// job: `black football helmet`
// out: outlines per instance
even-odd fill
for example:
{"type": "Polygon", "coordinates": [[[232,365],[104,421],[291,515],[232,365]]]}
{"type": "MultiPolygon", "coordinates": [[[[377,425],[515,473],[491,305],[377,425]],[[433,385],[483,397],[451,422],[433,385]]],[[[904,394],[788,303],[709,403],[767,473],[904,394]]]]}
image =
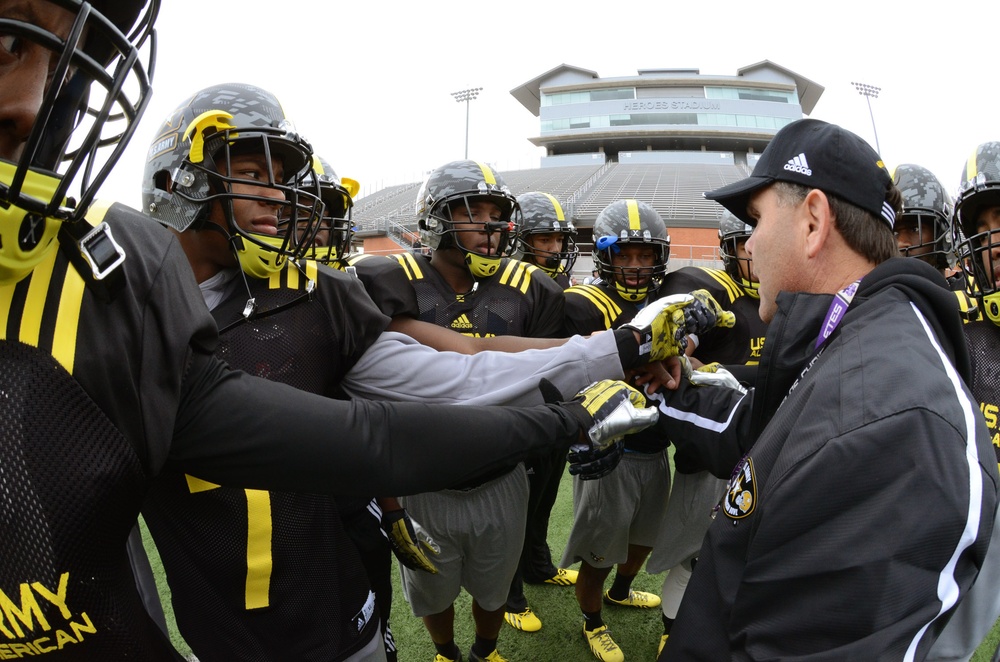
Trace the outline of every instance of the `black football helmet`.
{"type": "Polygon", "coordinates": [[[515,197],[499,175],[485,164],[469,160],[451,162],[432,171],[418,191],[415,208],[422,243],[434,250],[456,247],[463,253],[470,272],[476,278],[489,277],[498,270],[501,258],[510,255],[521,220],[520,208],[515,197]],[[452,211],[461,204],[472,215],[470,203],[484,199],[496,204],[502,213],[498,222],[485,224],[485,232],[490,235],[499,233],[498,246],[485,255],[465,249],[458,235],[464,231],[455,229],[452,211]]]}
{"type": "Polygon", "coordinates": [[[252,85],[230,83],[212,86],[196,93],[168,116],[150,146],[142,185],[142,200],[145,213],[163,224],[180,232],[190,228],[226,231],[208,220],[212,204],[221,204],[227,221],[228,237],[242,268],[249,275],[262,279],[284,268],[286,259],[307,257],[318,230],[322,208],[318,178],[305,182],[312,166],[312,149],[308,142],[296,133],[277,99],[270,93],[252,85]],[[278,219],[298,219],[298,231],[273,235],[246,231],[237,224],[232,205],[235,199],[260,200],[280,207],[278,219]],[[248,184],[246,180],[230,173],[231,158],[249,153],[264,155],[268,181],[252,180],[255,190],[272,189],[282,192],[283,201],[256,193],[235,193],[232,186],[248,184]],[[277,159],[281,161],[284,175],[280,182],[275,180],[272,166],[277,159]]]}
{"type": "Polygon", "coordinates": [[[534,263],[552,276],[570,273],[579,255],[579,249],[576,243],[577,231],[571,220],[565,217],[562,207],[557,199],[548,193],[533,191],[516,196],[521,209],[522,221],[517,238],[517,249],[525,256],[532,256],[534,263]],[[532,234],[557,234],[562,235],[562,246],[558,252],[551,252],[535,248],[531,242],[532,234]]]}
{"type": "Polygon", "coordinates": [[[350,252],[354,229],[352,223],[353,198],[361,187],[354,179],[339,177],[332,167],[325,159],[314,155],[312,171],[302,181],[310,191],[314,180],[318,180],[323,210],[309,257],[325,264],[331,264],[346,257],[350,252]]]}
{"type": "Polygon", "coordinates": [[[593,229],[594,245],[593,257],[601,278],[609,283],[614,283],[620,295],[630,301],[642,301],[650,291],[655,290],[666,273],[670,249],[670,238],[664,222],[654,208],[644,202],[632,199],[624,199],[613,202],[602,210],[595,221],[593,229]],[[648,268],[632,268],[614,267],[611,255],[620,251],[620,246],[635,245],[652,245],[656,252],[655,264],[648,268]],[[634,286],[623,283],[627,276],[638,276],[640,283],[634,286]]]}
{"type": "Polygon", "coordinates": [[[1000,207],[1000,142],[992,141],[977,146],[963,169],[954,214],[954,234],[961,259],[959,263],[971,284],[971,292],[980,299],[985,316],[996,324],[1000,325],[1000,287],[996,284],[1000,276],[1000,231],[980,230],[979,221],[981,212],[992,207],[1000,207]]]}
{"type": "Polygon", "coordinates": [[[900,164],[891,171],[893,182],[902,193],[902,212],[897,215],[894,228],[897,236],[902,228],[913,228],[913,234],[919,241],[901,249],[903,256],[920,258],[941,270],[955,266],[956,259],[951,228],[952,204],[943,187],[935,175],[922,166],[911,164],[900,164]]]}
{"type": "Polygon", "coordinates": [[[748,257],[739,257],[737,248],[741,243],[745,244],[754,228],[727,210],[724,210],[719,227],[720,254],[726,273],[736,282],[740,284],[745,292],[754,298],[758,298],[758,282],[743,275],[745,273],[752,276],[752,259],[748,257]]]}
{"type": "MultiPolygon", "coordinates": [[[[51,5],[67,10],[76,18],[65,39],[30,20],[25,13],[0,17],[0,34],[16,45],[26,44],[51,52],[50,68],[39,77],[40,106],[16,117],[10,114],[24,109],[29,100],[9,99],[0,122],[0,129],[9,134],[0,141],[0,283],[13,283],[25,277],[56,244],[56,236],[63,223],[75,223],[82,218],[127,145],[150,98],[155,48],[154,22],[159,10],[159,0],[51,0],[51,5]]],[[[15,94],[9,88],[4,95],[15,94]]]]}

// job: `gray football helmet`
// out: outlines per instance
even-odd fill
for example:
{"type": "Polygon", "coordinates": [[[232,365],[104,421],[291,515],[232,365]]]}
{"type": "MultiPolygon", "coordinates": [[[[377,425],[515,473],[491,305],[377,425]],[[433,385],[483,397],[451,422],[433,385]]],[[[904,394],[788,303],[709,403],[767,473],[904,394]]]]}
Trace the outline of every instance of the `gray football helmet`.
{"type": "Polygon", "coordinates": [[[570,273],[579,255],[579,249],[576,243],[577,230],[571,220],[566,218],[562,207],[557,199],[548,193],[533,191],[516,196],[521,209],[522,219],[517,238],[517,249],[525,256],[532,256],[534,263],[552,276],[570,273]],[[531,242],[532,234],[556,234],[562,235],[562,247],[557,253],[535,248],[531,242]]]}
{"type": "Polygon", "coordinates": [[[981,300],[984,315],[994,323],[1000,325],[1000,289],[997,285],[995,274],[1000,273],[1000,257],[1000,231],[980,231],[979,222],[980,212],[992,207],[1000,207],[1000,142],[992,141],[977,146],[963,168],[958,195],[955,205],[953,233],[958,243],[958,253],[964,257],[959,263],[971,285],[972,293],[981,300]]]}
{"type": "Polygon", "coordinates": [[[230,83],[210,87],[197,92],[167,117],[150,146],[142,184],[143,211],[159,222],[178,231],[222,228],[207,222],[213,204],[221,205],[227,221],[228,237],[244,271],[254,277],[263,278],[283,268],[287,258],[296,259],[307,255],[317,231],[322,209],[318,180],[304,181],[312,166],[312,149],[308,142],[296,133],[277,99],[267,91],[251,85],[230,83]],[[280,206],[279,218],[298,219],[298,232],[287,232],[271,235],[246,231],[238,225],[233,213],[232,201],[240,198],[263,201],[280,206]],[[232,186],[248,182],[229,173],[231,158],[248,153],[264,155],[268,181],[254,181],[254,189],[273,189],[281,192],[283,201],[253,193],[235,193],[232,186]],[[282,164],[284,177],[276,182],[272,166],[278,159],[282,164]]]}
{"type": "Polygon", "coordinates": [[[894,228],[898,236],[901,228],[912,228],[913,235],[920,240],[900,250],[905,257],[917,257],[942,270],[955,266],[956,258],[951,228],[952,204],[943,187],[935,175],[922,166],[911,164],[900,164],[891,171],[893,182],[900,190],[903,200],[901,213],[897,215],[894,228]]]}
{"type": "Polygon", "coordinates": [[[421,242],[435,251],[453,247],[462,251],[471,274],[478,279],[496,274],[501,259],[512,252],[514,239],[521,221],[521,211],[516,199],[500,176],[487,165],[471,160],[453,161],[432,171],[418,192],[415,207],[421,242]],[[490,235],[499,233],[499,242],[496,248],[485,255],[466,249],[457,235],[464,231],[455,228],[452,213],[460,205],[465,207],[471,217],[470,203],[483,199],[495,203],[500,209],[500,221],[485,224],[483,231],[490,235]]]}
{"type": "Polygon", "coordinates": [[[752,276],[752,259],[748,257],[739,257],[737,248],[741,243],[745,243],[752,233],[754,228],[725,209],[719,225],[720,256],[724,265],[724,269],[733,280],[741,285],[744,290],[751,296],[758,298],[758,282],[747,277],[744,273],[752,276]]]}
{"type": "Polygon", "coordinates": [[[642,301],[650,291],[655,290],[666,273],[670,250],[670,238],[664,222],[656,210],[647,203],[632,199],[623,199],[611,203],[599,213],[593,228],[594,246],[593,256],[601,278],[608,283],[614,283],[620,295],[629,301],[642,301]],[[620,251],[620,247],[635,244],[653,246],[657,257],[653,266],[646,268],[629,268],[613,266],[612,256],[620,251]],[[621,282],[630,276],[639,278],[638,285],[631,285],[621,282]]]}

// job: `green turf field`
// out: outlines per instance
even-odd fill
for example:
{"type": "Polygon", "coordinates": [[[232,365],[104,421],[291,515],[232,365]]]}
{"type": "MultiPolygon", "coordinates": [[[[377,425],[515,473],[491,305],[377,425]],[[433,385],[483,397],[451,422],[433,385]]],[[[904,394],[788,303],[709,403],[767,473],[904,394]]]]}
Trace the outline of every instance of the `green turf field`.
{"type": "MultiPolygon", "coordinates": [[[[589,662],[594,659],[582,637],[582,619],[571,587],[529,586],[524,587],[529,604],[543,622],[543,629],[536,633],[523,633],[503,624],[497,647],[510,662],[589,662]]],[[[634,610],[616,607],[604,607],[604,618],[628,662],[654,662],[661,630],[660,610],[634,610]]],[[[397,569],[394,575],[394,595],[392,624],[399,652],[399,662],[432,662],[435,652],[421,621],[413,616],[401,594],[397,569]]],[[[549,541],[557,561],[567,538],[572,521],[572,487],[569,475],[565,474],[551,518],[549,541]]],[[[470,597],[463,592],[456,604],[456,642],[465,655],[473,641],[470,597]]],[[[988,662],[1000,638],[1000,621],[973,658],[973,662],[988,662]]],[[[634,588],[659,594],[664,574],[650,575],[641,572],[634,584],[634,588]]],[[[158,558],[151,558],[163,596],[167,590],[158,558]]],[[[172,640],[184,655],[189,656],[191,651],[173,628],[172,640]]],[[[164,599],[164,606],[170,627],[174,628],[169,600],[164,599]]]]}

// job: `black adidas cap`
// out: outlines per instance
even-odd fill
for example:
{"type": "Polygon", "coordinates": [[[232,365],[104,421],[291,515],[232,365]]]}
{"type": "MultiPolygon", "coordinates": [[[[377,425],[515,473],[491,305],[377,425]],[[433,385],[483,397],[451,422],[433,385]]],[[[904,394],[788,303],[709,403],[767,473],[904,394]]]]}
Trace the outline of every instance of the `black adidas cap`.
{"type": "Polygon", "coordinates": [[[878,154],[860,137],[836,125],[813,119],[803,119],[794,122],[779,130],[761,155],[750,177],[704,194],[707,199],[717,201],[739,218],[753,226],[757,222],[748,216],[746,207],[752,194],[777,181],[785,181],[819,189],[884,219],[892,229],[896,214],[885,198],[891,185],[891,177],[878,154]]]}

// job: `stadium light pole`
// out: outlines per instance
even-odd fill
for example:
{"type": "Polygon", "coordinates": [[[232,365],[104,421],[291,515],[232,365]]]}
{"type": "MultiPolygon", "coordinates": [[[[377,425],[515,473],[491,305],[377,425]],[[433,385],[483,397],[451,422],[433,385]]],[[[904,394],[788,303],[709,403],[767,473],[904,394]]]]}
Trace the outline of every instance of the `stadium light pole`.
{"type": "Polygon", "coordinates": [[[455,99],[457,103],[466,102],[466,120],[465,143],[465,159],[468,159],[468,143],[469,121],[469,107],[471,100],[476,99],[479,93],[483,88],[477,87],[450,93],[455,99]]]}
{"type": "Polygon", "coordinates": [[[873,98],[878,98],[881,88],[868,84],[856,82],[852,82],[852,85],[858,90],[859,94],[865,97],[868,104],[869,112],[873,127],[873,132],[875,136],[876,146],[877,152],[881,155],[879,143],[870,101],[873,98]]]}

